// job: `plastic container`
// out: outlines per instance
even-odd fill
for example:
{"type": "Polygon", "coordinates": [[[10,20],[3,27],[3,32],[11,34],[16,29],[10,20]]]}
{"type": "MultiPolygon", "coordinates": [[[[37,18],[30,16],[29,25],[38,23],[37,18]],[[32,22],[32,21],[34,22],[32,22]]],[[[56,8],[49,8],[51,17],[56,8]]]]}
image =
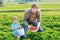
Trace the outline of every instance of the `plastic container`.
{"type": "Polygon", "coordinates": [[[17,30],[18,34],[21,36],[25,35],[24,28],[19,28],[21,29],[17,30]]]}

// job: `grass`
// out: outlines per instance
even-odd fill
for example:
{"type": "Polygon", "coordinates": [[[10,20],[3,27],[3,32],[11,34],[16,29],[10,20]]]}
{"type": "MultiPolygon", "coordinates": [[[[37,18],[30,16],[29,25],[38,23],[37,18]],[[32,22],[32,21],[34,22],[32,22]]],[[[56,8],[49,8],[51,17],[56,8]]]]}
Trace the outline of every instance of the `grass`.
{"type": "MultiPolygon", "coordinates": [[[[0,7],[0,10],[24,10],[31,7],[31,4],[6,4],[2,7],[0,7]]],[[[46,9],[44,8],[49,9],[50,7],[50,9],[54,8],[52,9],[57,9],[58,8],[59,9],[60,8],[60,4],[40,4],[38,5],[40,9],[46,9]]]]}
{"type": "Polygon", "coordinates": [[[49,16],[50,15],[51,16],[60,15],[60,11],[44,11],[43,10],[42,15],[46,15],[49,16]]]}
{"type": "MultiPolygon", "coordinates": [[[[36,37],[35,34],[32,34],[31,36],[29,31],[27,35],[29,35],[28,37],[27,37],[28,39],[25,40],[30,40],[30,36],[33,38],[34,35],[36,38],[33,39],[40,39],[42,34],[42,37],[44,40],[46,40],[46,38],[48,38],[48,36],[50,37],[50,36],[54,38],[51,39],[54,40],[55,39],[56,40],[58,36],[57,35],[59,35],[60,32],[59,30],[60,30],[60,11],[42,11],[42,19],[41,20],[42,22],[41,22],[42,27],[43,27],[44,31],[43,33],[39,33],[38,32],[36,33],[36,37]],[[37,35],[37,34],[39,34],[37,35]],[[47,35],[47,34],[49,34],[47,35]],[[51,35],[49,36],[49,35],[51,35]],[[45,36],[47,36],[45,37],[45,36]],[[52,32],[52,33],[51,32],[52,32]],[[55,33],[56,32],[56,33],[55,33]],[[51,33],[51,34],[50,33],[51,33]],[[40,36],[39,36],[40,35],[40,36]]],[[[0,38],[1,40],[4,40],[4,37],[6,40],[14,40],[16,38],[12,35],[10,26],[12,22],[12,19],[11,20],[12,16],[14,16],[17,15],[19,19],[20,24],[22,24],[22,18],[23,18],[24,12],[0,12],[0,38]]],[[[18,38],[17,40],[19,40],[18,38]]],[[[47,40],[48,40],[48,39],[47,40]]]]}
{"type": "MultiPolygon", "coordinates": [[[[0,17],[2,15],[13,16],[15,15],[23,17],[24,13],[25,12],[0,12],[0,17]]],[[[45,15],[50,16],[48,15],[52,16],[56,15],[60,15],[60,11],[42,11],[42,15],[45,15]]]]}
{"type": "MultiPolygon", "coordinates": [[[[54,37],[54,35],[53,34],[54,33],[56,37],[57,37],[56,35],[60,35],[55,33],[55,30],[56,32],[60,32],[59,30],[60,30],[59,26],[60,27],[59,25],[60,25],[60,21],[59,20],[60,20],[60,11],[42,11],[42,19],[41,20],[42,20],[41,24],[44,30],[44,33],[43,34],[39,34],[39,35],[43,35],[43,38],[46,38],[44,37],[45,34],[47,36],[47,34],[51,35],[51,37],[54,37]],[[45,32],[50,32],[53,31],[53,33],[51,34],[45,32]],[[54,25],[56,25],[54,26],[54,25]],[[52,28],[52,29],[51,28],[52,28]],[[56,31],[57,30],[57,31],[56,31]]],[[[11,40],[11,39],[14,40],[15,39],[14,36],[11,34],[11,29],[10,29],[10,26],[12,22],[12,19],[11,18],[12,18],[12,16],[17,15],[19,19],[20,24],[22,24],[22,18],[23,18],[24,12],[0,12],[0,35],[2,35],[3,34],[3,36],[0,36],[1,38],[0,38],[1,40],[4,40],[5,37],[6,40],[11,40]]],[[[36,35],[35,37],[37,37],[37,39],[40,38],[41,36],[36,35]]],[[[27,40],[30,40],[30,38],[28,38],[27,40]]],[[[51,38],[54,39],[54,38],[51,38]]],[[[19,39],[16,39],[19,40],[19,39]]],[[[38,33],[38,32],[37,32],[38,33]]],[[[29,33],[28,33],[29,34],[29,33]]],[[[31,36],[31,35],[30,35],[31,36]]],[[[28,36],[29,37],[29,36],[28,36]]],[[[45,40],[46,40],[46,39],[45,40]]]]}
{"type": "MultiPolygon", "coordinates": [[[[41,33],[41,32],[40,33],[38,32],[37,33],[33,33],[31,36],[30,32],[27,33],[28,37],[27,37],[28,39],[25,40],[29,40],[33,38],[35,40],[37,39],[37,40],[49,40],[50,39],[50,40],[60,40],[60,11],[42,11],[42,15],[41,16],[43,16],[41,17],[41,25],[44,30],[44,32],[41,33]],[[33,37],[33,36],[35,36],[33,37]],[[34,38],[34,37],[36,37],[34,38]],[[31,37],[31,38],[30,38],[31,37]]],[[[0,12],[0,40],[15,40],[15,37],[12,35],[10,26],[12,22],[12,16],[15,16],[15,15],[18,16],[18,17],[20,24],[22,24],[22,20],[24,15],[24,12],[0,12]]],[[[31,5],[28,5],[28,4],[25,5],[24,3],[23,5],[19,4],[17,6],[16,4],[13,4],[12,5],[10,4],[10,5],[5,5],[4,7],[0,7],[0,11],[2,10],[19,10],[22,9],[23,10],[24,9],[30,8],[31,5]]],[[[51,9],[60,8],[60,4],[41,4],[39,5],[39,8],[44,9],[44,8],[51,8],[51,9]]],[[[18,38],[17,40],[19,40],[18,38]]]]}

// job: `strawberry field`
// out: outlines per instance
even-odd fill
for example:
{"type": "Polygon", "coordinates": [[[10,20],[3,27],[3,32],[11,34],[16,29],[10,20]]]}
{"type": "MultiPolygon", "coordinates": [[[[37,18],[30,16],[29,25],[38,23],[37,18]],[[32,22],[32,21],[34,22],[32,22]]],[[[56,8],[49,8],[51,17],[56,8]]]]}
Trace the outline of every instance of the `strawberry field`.
{"type": "MultiPolygon", "coordinates": [[[[44,32],[37,32],[33,33],[29,31],[27,31],[27,36],[26,40],[60,40],[60,11],[42,11],[41,20],[41,25],[44,30],[44,32]]],[[[24,13],[25,12],[0,12],[0,40],[19,40],[19,38],[15,38],[12,34],[12,32],[10,26],[12,22],[12,16],[16,16],[14,15],[18,16],[19,20],[19,22],[21,25],[22,27],[22,21],[24,13]]]]}

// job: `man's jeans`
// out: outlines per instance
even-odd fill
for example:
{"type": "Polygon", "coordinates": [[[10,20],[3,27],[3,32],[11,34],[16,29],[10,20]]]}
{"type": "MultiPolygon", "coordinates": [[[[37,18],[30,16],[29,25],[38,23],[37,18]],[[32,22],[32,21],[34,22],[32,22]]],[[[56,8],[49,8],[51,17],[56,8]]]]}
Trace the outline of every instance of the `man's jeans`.
{"type": "MultiPolygon", "coordinates": [[[[24,24],[23,23],[23,27],[25,31],[25,34],[28,29],[28,27],[24,24]]],[[[28,24],[32,24],[32,25],[37,27],[37,22],[32,22],[34,23],[28,22],[28,24]]],[[[40,26],[38,30],[38,32],[43,32],[43,30],[41,26],[40,26]]]]}
{"type": "MultiPolygon", "coordinates": [[[[33,26],[37,27],[37,22],[32,22],[34,23],[28,22],[28,24],[32,24],[33,26]]],[[[24,23],[23,26],[23,27],[25,31],[26,32],[28,28],[24,23]]],[[[38,32],[42,32],[43,30],[41,26],[40,26],[38,30],[38,32]]]]}
{"type": "MultiPolygon", "coordinates": [[[[25,30],[25,35],[21,36],[20,39],[20,40],[24,40],[26,36],[26,32],[28,29],[28,27],[24,24],[23,23],[24,32],[25,30]]],[[[32,24],[32,25],[37,27],[37,22],[32,22],[34,23],[28,22],[28,24],[32,24]]],[[[43,32],[43,30],[40,25],[38,32],[43,32]]]]}

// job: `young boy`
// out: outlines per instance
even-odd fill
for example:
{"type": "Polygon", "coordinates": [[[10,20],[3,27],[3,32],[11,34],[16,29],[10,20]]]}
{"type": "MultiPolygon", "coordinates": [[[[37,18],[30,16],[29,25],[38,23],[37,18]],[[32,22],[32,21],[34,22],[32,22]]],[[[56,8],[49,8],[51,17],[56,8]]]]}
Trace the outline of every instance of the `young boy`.
{"type": "Polygon", "coordinates": [[[20,38],[20,40],[22,40],[26,37],[23,35],[24,36],[19,36],[18,32],[16,31],[19,30],[21,27],[18,21],[18,17],[17,16],[13,16],[12,18],[13,22],[11,26],[12,30],[12,34],[16,37],[20,38]]]}

